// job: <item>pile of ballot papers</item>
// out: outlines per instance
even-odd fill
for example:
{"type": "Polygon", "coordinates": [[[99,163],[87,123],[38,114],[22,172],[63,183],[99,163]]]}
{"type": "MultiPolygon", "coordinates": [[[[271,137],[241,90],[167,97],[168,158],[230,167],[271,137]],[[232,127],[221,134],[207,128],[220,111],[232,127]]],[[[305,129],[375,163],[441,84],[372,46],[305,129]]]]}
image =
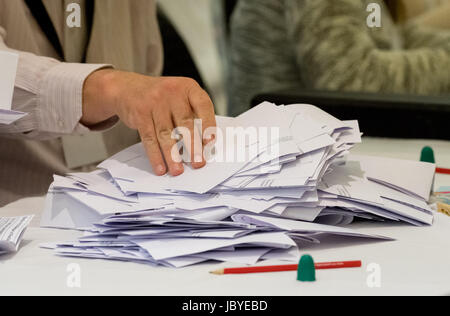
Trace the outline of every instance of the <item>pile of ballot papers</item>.
{"type": "Polygon", "coordinates": [[[12,218],[0,217],[0,255],[16,252],[19,248],[24,233],[27,227],[33,218],[33,216],[23,216],[21,217],[14,217],[12,218]]]}
{"type": "Polygon", "coordinates": [[[433,225],[433,214],[427,203],[433,182],[435,166],[430,164],[372,157],[349,156],[350,149],[361,141],[361,134],[357,121],[341,121],[311,105],[276,106],[266,102],[236,118],[217,117],[218,129],[224,131],[222,157],[231,157],[243,150],[247,153],[238,159],[214,160],[198,171],[186,165],[184,174],[178,177],[154,175],[142,144],[138,144],[101,163],[93,173],[73,173],[65,177],[55,176],[48,193],[42,226],[47,227],[82,230],[85,234],[78,241],[44,245],[62,256],[120,260],[176,267],[182,267],[210,260],[251,264],[266,259],[297,261],[302,243],[319,243],[323,235],[335,235],[359,238],[390,240],[389,236],[368,235],[348,227],[356,218],[371,221],[397,221],[418,226],[433,225]],[[237,135],[225,132],[228,128],[239,128],[250,136],[255,128],[260,132],[275,131],[271,137],[252,138],[247,142],[227,142],[237,135]]]}

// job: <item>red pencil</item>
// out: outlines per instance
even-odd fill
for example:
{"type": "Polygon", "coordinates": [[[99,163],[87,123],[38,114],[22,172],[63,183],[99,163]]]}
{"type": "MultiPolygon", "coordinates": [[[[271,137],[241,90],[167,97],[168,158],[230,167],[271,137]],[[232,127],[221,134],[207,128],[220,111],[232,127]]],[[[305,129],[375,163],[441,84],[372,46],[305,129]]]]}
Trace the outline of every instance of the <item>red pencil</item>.
{"type": "MultiPolygon", "coordinates": [[[[276,266],[269,266],[251,267],[233,268],[229,268],[221,269],[214,271],[209,272],[217,275],[234,274],[240,274],[261,273],[276,272],[297,271],[299,265],[280,265],[276,266]]],[[[333,269],[354,268],[358,268],[362,266],[362,261],[348,261],[346,262],[340,262],[318,263],[315,264],[315,268],[318,270],[333,269]]]]}
{"type": "Polygon", "coordinates": [[[445,174],[450,175],[450,169],[442,168],[437,168],[436,171],[436,173],[441,174],[445,174]]]}

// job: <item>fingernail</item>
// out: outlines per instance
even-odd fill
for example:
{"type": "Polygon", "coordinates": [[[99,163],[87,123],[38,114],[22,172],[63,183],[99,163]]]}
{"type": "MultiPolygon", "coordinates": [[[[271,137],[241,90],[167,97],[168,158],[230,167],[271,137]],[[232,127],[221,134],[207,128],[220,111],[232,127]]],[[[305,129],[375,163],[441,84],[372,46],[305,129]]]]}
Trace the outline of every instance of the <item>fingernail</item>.
{"type": "Polygon", "coordinates": [[[203,156],[201,155],[196,155],[194,159],[195,164],[196,163],[200,163],[203,162],[203,156]]]}
{"type": "Polygon", "coordinates": [[[161,165],[159,165],[158,167],[157,165],[156,171],[158,175],[164,175],[166,173],[166,169],[165,166],[161,165]]]}
{"type": "Polygon", "coordinates": [[[184,170],[183,165],[181,164],[176,164],[174,167],[174,171],[177,173],[183,172],[184,170]]]}

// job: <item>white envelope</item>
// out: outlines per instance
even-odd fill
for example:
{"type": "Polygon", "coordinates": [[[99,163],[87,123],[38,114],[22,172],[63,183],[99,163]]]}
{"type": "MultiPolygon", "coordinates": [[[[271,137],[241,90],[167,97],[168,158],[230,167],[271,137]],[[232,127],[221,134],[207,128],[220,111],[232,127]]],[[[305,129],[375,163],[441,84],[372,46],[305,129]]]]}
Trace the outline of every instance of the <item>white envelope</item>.
{"type": "Polygon", "coordinates": [[[84,204],[68,196],[67,194],[59,192],[49,192],[47,196],[44,211],[41,220],[41,227],[69,229],[80,230],[92,227],[94,223],[100,222],[104,217],[94,210],[88,207],[84,204]]]}
{"type": "Polygon", "coordinates": [[[401,191],[418,196],[427,201],[429,200],[432,186],[437,165],[418,161],[401,160],[388,158],[367,156],[361,156],[351,155],[348,159],[352,161],[359,161],[368,179],[383,183],[401,191]]]}
{"type": "Polygon", "coordinates": [[[15,82],[18,63],[19,55],[14,53],[4,51],[0,51],[0,67],[1,71],[0,78],[0,109],[3,110],[10,111],[12,103],[15,82]]]}

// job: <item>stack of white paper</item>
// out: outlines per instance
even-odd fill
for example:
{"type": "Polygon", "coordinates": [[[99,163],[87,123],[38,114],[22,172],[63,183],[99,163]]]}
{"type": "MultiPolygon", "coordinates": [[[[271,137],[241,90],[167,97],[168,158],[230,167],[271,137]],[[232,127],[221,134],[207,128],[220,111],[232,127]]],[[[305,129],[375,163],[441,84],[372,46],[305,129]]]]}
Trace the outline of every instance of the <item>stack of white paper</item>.
{"type": "MultiPolygon", "coordinates": [[[[423,198],[411,187],[406,188],[395,177],[395,169],[381,161],[379,167],[393,169],[385,172],[394,178],[379,177],[370,170],[378,160],[371,165],[361,157],[354,157],[347,162],[343,160],[354,145],[362,141],[357,121],[343,122],[310,105],[275,106],[269,103],[264,103],[235,119],[218,117],[218,126],[223,132],[225,146],[218,146],[213,159],[205,168],[193,171],[186,165],[186,172],[178,177],[155,177],[141,144],[136,145],[103,162],[95,172],[70,174],[66,177],[57,176],[49,191],[41,226],[85,230],[85,236],[76,242],[62,243],[46,246],[54,249],[58,255],[132,261],[176,267],[181,267],[209,260],[228,261],[251,264],[263,259],[296,260],[298,255],[297,241],[318,243],[321,235],[328,234],[362,238],[389,239],[381,236],[367,235],[342,226],[352,223],[355,217],[372,220],[396,220],[418,225],[432,224],[432,216],[423,198]],[[241,128],[239,134],[258,136],[235,142],[231,142],[237,136],[226,131],[233,127],[241,128]],[[270,137],[262,137],[268,130],[272,131],[270,137]]],[[[419,164],[414,167],[423,170],[423,165],[419,164]]],[[[430,168],[423,171],[428,177],[430,168]]]]}
{"type": "Polygon", "coordinates": [[[319,186],[320,206],[327,207],[326,212],[334,211],[341,214],[344,209],[349,216],[386,220],[401,221],[417,226],[431,225],[433,221],[433,213],[427,202],[431,192],[435,166],[431,164],[373,157],[350,156],[343,166],[334,166],[334,171],[326,175],[319,186]]]}
{"type": "Polygon", "coordinates": [[[25,217],[4,218],[0,216],[0,255],[8,253],[16,252],[19,248],[23,235],[28,225],[32,221],[33,216],[23,216],[25,217]]]}
{"type": "Polygon", "coordinates": [[[21,112],[13,111],[11,109],[13,94],[19,56],[18,55],[10,52],[0,51],[0,67],[1,71],[0,78],[0,125],[9,125],[20,119],[27,114],[21,112]]]}

